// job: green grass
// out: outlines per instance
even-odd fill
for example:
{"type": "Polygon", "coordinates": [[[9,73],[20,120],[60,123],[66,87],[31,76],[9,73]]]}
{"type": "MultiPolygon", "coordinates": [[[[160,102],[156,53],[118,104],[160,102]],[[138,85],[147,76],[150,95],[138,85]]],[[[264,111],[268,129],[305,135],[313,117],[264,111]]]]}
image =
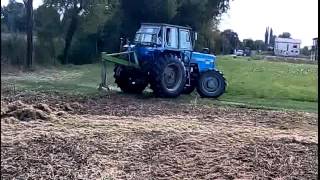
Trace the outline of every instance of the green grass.
{"type": "Polygon", "coordinates": [[[225,58],[219,58],[217,64],[219,69],[223,71],[230,85],[228,91],[228,95],[243,95],[258,98],[273,98],[288,99],[300,101],[308,101],[313,102],[317,101],[317,76],[318,68],[314,65],[298,64],[282,63],[278,62],[258,61],[236,58],[237,59],[225,58]]]}
{"type": "MultiPolygon", "coordinates": [[[[21,78],[17,78],[13,77],[12,78],[15,82],[17,88],[25,90],[46,91],[59,91],[70,94],[96,94],[98,86],[100,82],[100,74],[101,68],[99,64],[89,64],[91,65],[69,66],[62,66],[57,69],[53,70],[51,69],[38,72],[34,73],[29,73],[25,75],[21,78]]],[[[112,77],[113,70],[108,71],[108,77],[112,77]]],[[[112,63],[109,67],[113,67],[112,63]]],[[[110,83],[113,79],[109,79],[110,83]]]]}
{"type": "Polygon", "coordinates": [[[261,60],[253,60],[249,58],[235,58],[223,56],[224,57],[218,57],[217,65],[218,69],[223,71],[228,82],[228,89],[224,96],[222,96],[220,100],[263,106],[281,108],[302,110],[317,111],[317,104],[318,100],[317,93],[317,77],[318,69],[317,65],[303,64],[297,64],[281,62],[273,62],[261,60]]]}
{"type": "MultiPolygon", "coordinates": [[[[194,103],[197,98],[197,103],[210,105],[213,104],[260,108],[277,109],[286,109],[315,112],[318,111],[317,81],[318,65],[284,63],[280,62],[272,62],[260,60],[253,60],[249,58],[235,58],[224,56],[218,56],[217,65],[218,69],[224,73],[228,83],[227,91],[224,95],[220,97],[218,101],[210,99],[198,98],[196,91],[190,96],[184,95],[174,101],[182,101],[194,103]]],[[[91,94],[93,95],[98,93],[97,88],[100,81],[100,72],[101,68],[99,64],[91,64],[93,65],[70,66],[62,66],[57,70],[53,69],[45,70],[35,73],[25,74],[22,76],[14,76],[1,79],[4,81],[15,82],[17,88],[30,90],[45,91],[51,90],[74,94],[91,94]]],[[[108,81],[115,89],[116,85],[113,82],[113,64],[108,64],[108,81]]]]}

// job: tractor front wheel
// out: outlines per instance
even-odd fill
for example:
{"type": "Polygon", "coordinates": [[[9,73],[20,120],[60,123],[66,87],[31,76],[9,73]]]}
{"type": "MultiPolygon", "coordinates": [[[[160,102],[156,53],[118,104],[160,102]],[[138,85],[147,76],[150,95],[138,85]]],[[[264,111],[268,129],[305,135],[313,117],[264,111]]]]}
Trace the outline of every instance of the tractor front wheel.
{"type": "Polygon", "coordinates": [[[138,94],[142,93],[147,86],[148,84],[147,80],[145,77],[139,70],[132,68],[119,65],[116,65],[114,70],[114,74],[115,82],[121,90],[125,93],[133,93],[138,94]]]}
{"type": "Polygon", "coordinates": [[[202,97],[217,98],[222,95],[225,91],[226,87],[226,83],[225,79],[221,73],[217,71],[213,70],[212,71],[208,71],[201,74],[198,80],[197,90],[200,96],[202,97]]]}
{"type": "Polygon", "coordinates": [[[186,79],[186,72],[185,68],[183,64],[179,59],[174,57],[173,55],[167,54],[168,55],[161,56],[156,60],[152,69],[151,73],[150,86],[156,96],[161,97],[175,97],[179,96],[182,92],[185,85],[186,79]]]}

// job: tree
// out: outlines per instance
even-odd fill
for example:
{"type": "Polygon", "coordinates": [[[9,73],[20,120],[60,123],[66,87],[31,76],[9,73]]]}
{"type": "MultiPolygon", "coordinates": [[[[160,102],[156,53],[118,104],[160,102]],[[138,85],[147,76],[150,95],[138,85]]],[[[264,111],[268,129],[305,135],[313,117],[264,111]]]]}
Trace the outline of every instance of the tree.
{"type": "Polygon", "coordinates": [[[266,28],[265,37],[265,44],[268,45],[269,39],[268,40],[269,36],[269,27],[266,28]]]}
{"type": "Polygon", "coordinates": [[[272,35],[274,36],[270,36],[270,46],[274,47],[275,43],[275,38],[278,36],[272,35]]]}
{"type": "Polygon", "coordinates": [[[258,50],[262,50],[266,49],[266,46],[263,40],[255,40],[254,42],[254,46],[255,48],[253,49],[258,50]]]}
{"type": "Polygon", "coordinates": [[[17,2],[14,0],[10,0],[7,6],[2,7],[1,10],[1,23],[4,23],[10,32],[25,32],[26,30],[26,12],[25,5],[22,3],[17,2]]]}
{"type": "Polygon", "coordinates": [[[267,44],[271,44],[269,45],[273,46],[273,41],[272,43],[273,39],[273,32],[272,27],[270,30],[269,43],[267,44]]]}
{"type": "Polygon", "coordinates": [[[123,15],[122,18],[121,31],[121,35],[131,39],[142,22],[163,23],[171,23],[177,12],[178,5],[176,0],[134,0],[136,1],[128,0],[120,0],[121,4],[120,8],[123,15]]]}
{"type": "MultiPolygon", "coordinates": [[[[111,52],[119,49],[119,37],[133,38],[141,22],[150,22],[167,23],[188,26],[199,32],[198,40],[196,44],[196,49],[201,49],[207,47],[219,53],[222,49],[229,51],[241,45],[238,38],[235,40],[227,35],[217,31],[217,26],[219,22],[219,16],[229,8],[229,0],[134,0],[136,1],[128,0],[43,0],[44,4],[35,11],[35,16],[34,31],[37,35],[38,40],[35,45],[35,55],[37,60],[39,49],[46,51],[47,50],[53,58],[58,51],[56,49],[57,39],[64,39],[60,56],[61,63],[73,63],[77,64],[93,62],[89,58],[94,59],[100,50],[111,52]]],[[[26,32],[26,17],[25,5],[14,0],[10,0],[9,5],[2,8],[1,14],[2,20],[2,29],[6,31],[6,27],[15,32],[26,32]]],[[[28,2],[28,0],[23,1],[28,2]]]]}
{"type": "Polygon", "coordinates": [[[251,39],[244,39],[243,42],[244,47],[246,48],[250,48],[250,50],[256,50],[256,48],[253,40],[251,39]]]}
{"type": "Polygon", "coordinates": [[[139,26],[141,22],[145,22],[166,23],[175,24],[184,26],[188,26],[192,27],[195,31],[201,31],[200,35],[201,34],[206,34],[207,30],[212,30],[215,28],[212,26],[215,19],[217,17],[222,13],[226,11],[229,7],[229,0],[152,0],[154,1],[146,0],[121,0],[121,8],[123,15],[123,19],[121,27],[123,36],[127,37],[132,38],[136,30],[139,26]]]}
{"type": "Polygon", "coordinates": [[[24,0],[25,6],[26,6],[27,14],[26,18],[27,26],[27,59],[26,57],[27,62],[26,64],[29,69],[32,67],[33,57],[33,0],[24,0]]]}
{"type": "Polygon", "coordinates": [[[177,13],[173,20],[174,23],[181,25],[188,25],[192,27],[192,28],[196,30],[200,30],[203,26],[208,26],[212,20],[228,10],[229,6],[229,0],[181,0],[176,2],[178,2],[178,4],[177,13]]]}
{"type": "Polygon", "coordinates": [[[74,35],[77,30],[79,26],[80,16],[84,15],[85,16],[86,16],[91,13],[93,13],[96,6],[104,6],[106,9],[108,6],[108,1],[106,0],[93,0],[89,1],[83,0],[44,0],[44,4],[49,7],[52,7],[62,14],[63,18],[63,22],[67,24],[67,29],[65,35],[65,44],[63,52],[61,59],[63,64],[69,64],[68,57],[74,35]]]}
{"type": "Polygon", "coordinates": [[[309,48],[306,46],[304,46],[301,50],[301,54],[305,55],[306,56],[310,56],[311,53],[310,52],[309,48]]]}
{"type": "Polygon", "coordinates": [[[213,40],[214,44],[213,45],[213,53],[215,54],[219,54],[221,53],[222,45],[222,41],[221,32],[218,30],[214,30],[212,36],[213,36],[213,40]]]}
{"type": "Polygon", "coordinates": [[[228,30],[224,30],[221,34],[222,38],[222,53],[225,54],[229,54],[233,53],[233,51],[237,48],[240,43],[240,41],[237,33],[231,30],[232,29],[226,29],[228,30]]]}
{"type": "Polygon", "coordinates": [[[1,32],[8,32],[8,26],[5,24],[4,19],[4,7],[1,7],[1,32]]]}
{"type": "Polygon", "coordinates": [[[34,13],[35,29],[39,38],[43,38],[50,39],[56,37],[62,33],[62,25],[60,21],[60,15],[54,8],[45,6],[46,5],[41,5],[36,9],[34,13]]]}
{"type": "MultiPolygon", "coordinates": [[[[39,59],[43,62],[42,58],[49,59],[53,59],[53,63],[56,64],[56,45],[60,38],[62,34],[62,25],[60,21],[60,15],[54,8],[45,6],[46,5],[42,5],[36,9],[34,13],[35,29],[37,34],[39,47],[36,50],[35,57],[36,55],[35,60],[39,59]],[[40,56],[39,58],[36,56],[40,56]]],[[[47,59],[46,62],[48,62],[47,59]]]]}
{"type": "Polygon", "coordinates": [[[111,14],[109,19],[107,19],[103,26],[102,33],[101,31],[100,37],[98,42],[99,44],[99,49],[108,52],[114,52],[119,50],[119,42],[121,35],[122,29],[122,25],[123,15],[122,10],[117,6],[120,6],[120,4],[115,4],[115,7],[111,14]],[[114,42],[115,43],[110,43],[110,42],[114,42]]]}
{"type": "Polygon", "coordinates": [[[178,0],[177,12],[175,16],[172,20],[172,23],[184,26],[188,25],[194,29],[194,30],[199,32],[198,41],[196,41],[196,47],[195,45],[196,50],[200,50],[205,47],[212,49],[218,45],[213,37],[213,31],[217,30],[217,28],[219,21],[219,15],[225,12],[229,9],[229,0],[178,0]]]}
{"type": "Polygon", "coordinates": [[[78,23],[78,17],[80,14],[81,10],[83,10],[84,6],[84,1],[82,0],[51,0],[45,1],[45,4],[49,4],[52,8],[53,7],[57,8],[59,12],[64,12],[63,17],[65,18],[69,18],[70,16],[70,23],[67,30],[65,37],[65,44],[62,57],[62,63],[64,64],[68,64],[68,55],[70,47],[72,42],[73,36],[77,29],[78,23]]]}
{"type": "Polygon", "coordinates": [[[281,38],[291,38],[291,34],[288,32],[284,32],[277,37],[281,38]]]}

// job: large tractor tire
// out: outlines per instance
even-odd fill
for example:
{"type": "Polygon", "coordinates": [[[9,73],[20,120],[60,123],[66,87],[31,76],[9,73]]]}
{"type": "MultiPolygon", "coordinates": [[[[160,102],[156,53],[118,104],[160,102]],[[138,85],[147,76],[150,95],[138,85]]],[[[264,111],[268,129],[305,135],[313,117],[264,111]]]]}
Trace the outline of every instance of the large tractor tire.
{"type": "Polygon", "coordinates": [[[184,88],[186,80],[186,71],[184,66],[183,63],[172,55],[163,55],[165,56],[161,56],[155,61],[150,74],[151,75],[150,80],[150,87],[153,91],[156,96],[159,97],[178,97],[182,92],[184,88]]]}
{"type": "Polygon", "coordinates": [[[148,82],[144,75],[138,70],[133,68],[123,66],[119,65],[116,65],[114,69],[114,74],[115,82],[121,90],[125,93],[133,93],[138,94],[142,93],[147,86],[148,84],[148,82]]]}
{"type": "Polygon", "coordinates": [[[197,91],[201,97],[216,98],[217,98],[222,95],[225,91],[226,87],[226,83],[225,79],[221,73],[217,71],[213,70],[212,71],[208,71],[201,74],[198,80],[197,89],[197,91]]]}

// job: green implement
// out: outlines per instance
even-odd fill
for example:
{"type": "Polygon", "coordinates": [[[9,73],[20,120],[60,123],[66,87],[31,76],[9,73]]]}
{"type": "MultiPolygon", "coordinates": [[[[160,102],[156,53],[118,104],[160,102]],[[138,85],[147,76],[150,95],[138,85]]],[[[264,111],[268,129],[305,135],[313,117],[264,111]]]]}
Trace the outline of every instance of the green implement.
{"type": "Polygon", "coordinates": [[[107,63],[105,62],[110,62],[126,66],[130,66],[138,69],[140,68],[136,53],[133,51],[127,51],[129,52],[124,52],[108,54],[106,52],[102,52],[101,55],[102,61],[101,80],[102,80],[100,86],[99,84],[99,89],[101,89],[105,88],[109,89],[107,85],[107,63]],[[124,59],[114,56],[119,56],[126,57],[126,56],[128,57],[124,59]]]}
{"type": "Polygon", "coordinates": [[[104,52],[102,52],[102,60],[103,62],[108,61],[113,63],[122,65],[127,66],[131,66],[137,68],[139,68],[139,64],[136,53],[133,51],[127,51],[129,52],[124,52],[108,54],[104,52]],[[128,55],[128,59],[123,59],[113,56],[119,56],[121,55],[128,55]]]}

